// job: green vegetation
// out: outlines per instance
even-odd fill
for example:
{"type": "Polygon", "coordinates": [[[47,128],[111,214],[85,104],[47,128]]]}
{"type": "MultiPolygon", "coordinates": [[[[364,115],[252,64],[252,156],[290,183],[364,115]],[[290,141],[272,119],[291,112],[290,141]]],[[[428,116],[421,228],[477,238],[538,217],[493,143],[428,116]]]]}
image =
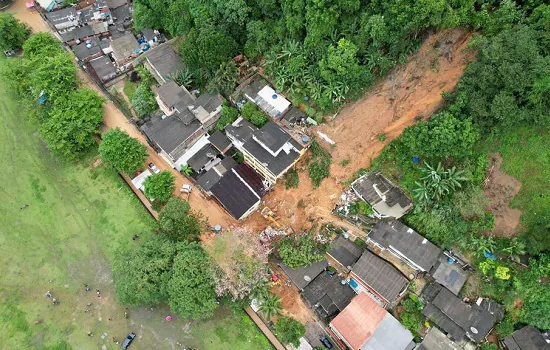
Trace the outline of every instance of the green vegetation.
{"type": "Polygon", "coordinates": [[[463,292],[469,296],[484,295],[503,302],[507,310],[507,317],[497,329],[501,337],[527,323],[542,329],[549,327],[550,298],[546,282],[550,273],[549,240],[550,203],[548,199],[549,165],[549,145],[550,140],[547,73],[550,65],[547,27],[549,6],[542,5],[532,11],[528,17],[520,10],[516,10],[511,2],[504,1],[498,10],[487,12],[487,6],[480,12],[488,18],[483,21],[485,35],[476,38],[472,46],[478,50],[477,60],[469,65],[455,92],[447,96],[447,106],[428,121],[419,123],[407,129],[401,137],[391,142],[372,165],[397,181],[410,193],[414,194],[415,210],[405,218],[407,224],[444,248],[460,249],[469,255],[477,269],[474,286],[463,292]],[[520,180],[523,186],[510,205],[523,211],[518,237],[514,239],[489,237],[485,234],[493,228],[495,217],[490,213],[486,213],[487,199],[483,196],[482,187],[489,166],[488,153],[501,153],[504,160],[501,169],[520,180]],[[528,268],[521,268],[513,262],[526,252],[532,256],[528,268]],[[487,251],[498,256],[496,261],[484,258],[487,251]],[[415,164],[412,157],[418,157],[430,167],[415,164]]]}
{"type": "Polygon", "coordinates": [[[25,56],[21,59],[14,59],[3,65],[0,73],[14,91],[18,92],[20,98],[28,100],[28,112],[42,122],[39,132],[49,149],[60,158],[74,160],[89,150],[96,142],[95,136],[99,133],[99,127],[102,121],[102,100],[94,90],[79,89],[76,74],[76,70],[71,58],[61,47],[59,42],[48,33],[40,33],[30,37],[23,45],[25,56]]]}
{"type": "Polygon", "coordinates": [[[132,106],[138,117],[144,117],[153,112],[157,109],[157,105],[154,94],[150,87],[146,84],[140,83],[134,92],[132,96],[131,101],[132,106]]]}
{"type": "Polygon", "coordinates": [[[129,80],[125,82],[123,90],[124,94],[127,96],[128,100],[132,101],[135,92],[139,85],[139,83],[130,81],[129,80]]]}
{"type": "Polygon", "coordinates": [[[131,176],[143,167],[144,162],[148,155],[148,153],[145,146],[136,139],[129,136],[126,132],[117,128],[109,130],[102,135],[102,141],[99,147],[99,152],[103,161],[110,164],[114,168],[120,172],[123,172],[131,176]]]}
{"type": "Polygon", "coordinates": [[[264,314],[265,318],[269,321],[275,315],[279,313],[282,309],[282,302],[279,296],[269,293],[262,299],[261,298],[261,303],[258,309],[264,314]]]}
{"type": "Polygon", "coordinates": [[[190,206],[188,202],[178,197],[173,197],[168,200],[166,205],[159,214],[159,226],[161,234],[162,234],[174,242],[187,241],[195,241],[199,239],[201,232],[202,224],[196,217],[192,215],[190,206]]]}
{"type": "Polygon", "coordinates": [[[227,99],[233,92],[235,88],[237,80],[237,68],[235,64],[232,60],[230,60],[221,63],[219,67],[214,74],[214,76],[209,81],[206,87],[208,91],[218,92],[222,95],[227,99]]]}
{"type": "Polygon", "coordinates": [[[351,215],[355,215],[360,214],[366,216],[373,214],[373,210],[372,207],[362,200],[357,200],[354,204],[350,206],[349,210],[351,215]]]}
{"type": "Polygon", "coordinates": [[[283,260],[284,264],[292,268],[303,267],[315,262],[322,261],[324,258],[324,253],[325,247],[317,243],[311,234],[304,234],[297,236],[295,235],[281,239],[277,245],[280,258],[283,260]]]}
{"type": "Polygon", "coordinates": [[[170,171],[164,170],[157,174],[153,174],[146,179],[143,184],[145,189],[144,192],[146,196],[160,203],[165,203],[169,200],[173,193],[175,189],[175,177],[170,171]]]}
{"type": "Polygon", "coordinates": [[[296,320],[290,317],[284,316],[280,316],[277,320],[274,327],[275,329],[275,333],[280,341],[284,344],[291,344],[297,347],[300,345],[300,338],[304,336],[306,331],[304,326],[296,320]]]}
{"type": "Polygon", "coordinates": [[[308,174],[312,182],[314,188],[318,188],[321,183],[323,179],[328,178],[330,170],[330,166],[332,162],[332,158],[329,152],[325,149],[315,140],[313,140],[310,147],[311,155],[308,161],[309,166],[308,169],[308,174]]]}
{"type": "Polygon", "coordinates": [[[259,128],[266,124],[270,120],[255,104],[251,102],[246,102],[242,108],[241,113],[243,118],[247,120],[254,125],[259,128]]]}
{"type": "Polygon", "coordinates": [[[166,287],[168,294],[168,301],[171,310],[187,318],[200,319],[211,317],[218,306],[216,297],[214,280],[212,271],[213,267],[210,258],[202,248],[198,242],[191,243],[179,243],[182,247],[180,252],[176,255],[173,261],[173,267],[170,279],[166,287]]]}
{"type": "Polygon", "coordinates": [[[194,82],[193,77],[193,73],[188,69],[184,69],[170,76],[170,78],[180,86],[184,86],[189,89],[193,83],[194,82]]]}
{"type": "Polygon", "coordinates": [[[407,299],[406,297],[400,304],[402,309],[399,315],[401,322],[406,328],[410,330],[414,337],[418,339],[419,337],[419,333],[423,326],[425,321],[425,318],[422,313],[423,305],[414,294],[409,294],[407,299]]]}
{"type": "Polygon", "coordinates": [[[18,20],[11,14],[5,13],[0,13],[0,50],[11,50],[16,49],[21,47],[30,34],[30,29],[26,25],[22,23],[18,20]]]}
{"type": "Polygon", "coordinates": [[[294,188],[298,188],[299,184],[299,175],[297,170],[295,169],[290,169],[285,175],[285,188],[287,189],[294,188]]]}
{"type": "Polygon", "coordinates": [[[228,103],[224,101],[222,107],[222,109],[220,113],[220,118],[218,121],[216,125],[216,129],[221,131],[222,130],[228,125],[234,122],[238,117],[239,113],[238,109],[233,107],[228,103]]]}
{"type": "Polygon", "coordinates": [[[344,167],[348,165],[350,162],[350,160],[348,159],[344,159],[346,160],[342,160],[340,163],[340,166],[344,167]]]}

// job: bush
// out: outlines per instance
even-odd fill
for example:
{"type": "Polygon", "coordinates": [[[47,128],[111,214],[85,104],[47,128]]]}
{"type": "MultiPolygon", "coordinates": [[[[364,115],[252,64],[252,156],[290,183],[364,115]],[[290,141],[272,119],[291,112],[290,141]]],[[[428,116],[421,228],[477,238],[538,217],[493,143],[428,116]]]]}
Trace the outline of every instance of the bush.
{"type": "Polygon", "coordinates": [[[263,111],[259,110],[257,106],[251,102],[247,102],[242,108],[241,113],[244,119],[248,120],[251,123],[257,127],[261,127],[266,124],[269,120],[267,116],[265,115],[263,111]]]}
{"type": "Polygon", "coordinates": [[[409,297],[403,300],[401,304],[402,308],[402,311],[399,316],[403,325],[412,332],[415,337],[419,337],[419,332],[425,322],[425,318],[422,313],[423,304],[419,301],[417,297],[412,294],[409,294],[409,297]]]}
{"type": "Polygon", "coordinates": [[[321,183],[323,179],[329,177],[330,173],[330,166],[332,162],[332,158],[329,152],[325,149],[315,140],[311,143],[310,150],[312,154],[309,160],[308,174],[312,182],[314,188],[318,188],[321,183]]]}
{"type": "Polygon", "coordinates": [[[148,155],[145,145],[141,144],[138,140],[129,136],[126,132],[117,128],[115,129],[111,129],[103,134],[102,141],[99,147],[99,152],[103,161],[108,163],[117,170],[125,173],[132,176],[135,172],[143,167],[144,162],[148,155]]]}
{"type": "Polygon", "coordinates": [[[296,169],[290,169],[285,176],[285,188],[288,189],[293,188],[297,188],[299,185],[299,175],[296,169]]]}
{"type": "Polygon", "coordinates": [[[290,317],[284,316],[280,316],[275,324],[275,333],[279,339],[283,344],[291,344],[297,347],[300,343],[300,338],[305,335],[305,327],[301,323],[294,319],[290,317]]]}
{"type": "Polygon", "coordinates": [[[16,49],[21,47],[30,34],[30,30],[28,26],[21,22],[17,19],[11,14],[5,13],[0,13],[0,50],[11,50],[16,49]]]}
{"type": "Polygon", "coordinates": [[[201,233],[201,222],[196,217],[191,214],[191,209],[188,202],[178,197],[171,197],[168,201],[165,207],[159,212],[159,227],[161,233],[174,242],[183,241],[197,241],[201,233]]]}
{"type": "Polygon", "coordinates": [[[149,114],[153,112],[157,109],[157,105],[153,91],[150,88],[148,84],[143,82],[139,84],[132,97],[131,104],[139,118],[144,117],[149,114]]]}
{"type": "Polygon", "coordinates": [[[308,234],[306,234],[299,236],[286,237],[279,241],[278,246],[279,254],[285,265],[286,265],[292,268],[304,267],[315,262],[322,261],[324,257],[323,247],[318,246],[312,236],[308,234]]]}
{"type": "Polygon", "coordinates": [[[159,173],[149,176],[144,182],[144,191],[146,196],[152,199],[157,200],[161,203],[165,203],[169,200],[173,193],[175,189],[175,178],[173,174],[166,170],[164,170],[159,173]]]}
{"type": "Polygon", "coordinates": [[[222,130],[228,125],[234,122],[238,117],[239,113],[238,109],[231,107],[228,103],[224,102],[222,109],[220,113],[221,116],[216,125],[216,129],[221,131],[222,130]]]}

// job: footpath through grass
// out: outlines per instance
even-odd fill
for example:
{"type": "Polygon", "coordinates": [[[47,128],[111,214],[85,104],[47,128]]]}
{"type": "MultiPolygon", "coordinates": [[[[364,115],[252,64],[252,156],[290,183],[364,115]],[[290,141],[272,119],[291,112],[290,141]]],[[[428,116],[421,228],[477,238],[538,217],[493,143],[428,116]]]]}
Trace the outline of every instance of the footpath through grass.
{"type": "Polygon", "coordinates": [[[105,167],[92,168],[93,155],[74,164],[63,164],[52,158],[37,134],[35,124],[26,120],[24,110],[7,91],[0,80],[0,160],[2,167],[0,175],[0,262],[3,267],[0,273],[0,349],[98,349],[104,346],[108,349],[118,349],[112,338],[121,341],[131,330],[139,335],[132,345],[133,349],[167,349],[175,347],[178,342],[186,346],[204,349],[270,349],[270,344],[242,312],[233,313],[222,307],[213,319],[205,322],[192,322],[181,320],[175,315],[170,324],[163,319],[168,312],[164,307],[150,311],[146,307],[128,309],[130,318],[124,319],[124,307],[117,303],[112,282],[110,263],[120,246],[136,244],[131,238],[134,234],[140,234],[140,241],[152,233],[153,221],[142,206],[116,173],[105,167]],[[48,290],[61,302],[56,307],[45,295],[48,290]],[[89,292],[84,291],[84,284],[91,285],[95,290],[89,292]],[[101,289],[101,298],[96,296],[95,288],[101,289]]]}

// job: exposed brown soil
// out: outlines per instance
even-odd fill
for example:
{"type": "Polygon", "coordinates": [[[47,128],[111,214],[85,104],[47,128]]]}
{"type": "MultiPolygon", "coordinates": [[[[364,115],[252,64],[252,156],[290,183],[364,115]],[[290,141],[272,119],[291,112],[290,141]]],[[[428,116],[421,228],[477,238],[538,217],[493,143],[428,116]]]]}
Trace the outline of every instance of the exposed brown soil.
{"type": "MultiPolygon", "coordinates": [[[[324,180],[318,189],[314,189],[307,175],[307,167],[303,161],[297,166],[300,170],[300,184],[298,189],[285,189],[283,181],[278,184],[273,192],[264,198],[266,204],[277,212],[284,224],[290,225],[296,230],[311,227],[314,222],[329,221],[348,228],[358,235],[362,234],[356,227],[332,216],[331,211],[343,188],[342,182],[349,179],[356,170],[369,167],[372,160],[379,155],[385,145],[402,133],[405,128],[411,125],[417,120],[427,118],[440,107],[442,100],[442,93],[453,90],[463,73],[466,66],[473,58],[472,52],[466,49],[473,33],[458,29],[439,32],[429,36],[417,53],[412,56],[406,65],[396,68],[387,78],[376,85],[360,100],[343,108],[333,120],[316,128],[337,143],[332,149],[325,141],[319,141],[331,152],[333,159],[329,178],[324,180]],[[385,139],[382,143],[376,137],[381,134],[385,134],[385,139]],[[339,165],[344,160],[350,161],[346,166],[339,165]]],[[[245,222],[255,228],[266,222],[258,213],[245,222]]]]}
{"type": "Polygon", "coordinates": [[[520,210],[508,207],[510,202],[520,190],[522,185],[520,181],[513,177],[503,172],[500,168],[503,159],[500,154],[491,154],[491,165],[488,178],[485,183],[484,189],[484,193],[490,201],[490,205],[486,209],[495,215],[495,225],[493,230],[489,232],[492,235],[503,237],[512,237],[517,231],[518,226],[520,222],[521,212],[520,210]]]}
{"type": "Polygon", "coordinates": [[[280,283],[271,287],[271,291],[282,299],[282,305],[283,309],[282,314],[285,315],[290,316],[298,320],[303,324],[314,321],[312,313],[314,312],[306,306],[301,297],[298,291],[281,269],[272,263],[270,266],[275,273],[280,279],[280,283]]]}

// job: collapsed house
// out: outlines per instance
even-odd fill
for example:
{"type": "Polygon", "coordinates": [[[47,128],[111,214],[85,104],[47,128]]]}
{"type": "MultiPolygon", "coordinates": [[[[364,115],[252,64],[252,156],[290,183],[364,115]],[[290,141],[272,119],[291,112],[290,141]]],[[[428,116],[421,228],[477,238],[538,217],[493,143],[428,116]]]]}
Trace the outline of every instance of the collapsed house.
{"type": "Polygon", "coordinates": [[[413,206],[412,200],[406,196],[402,190],[393,184],[379,173],[372,172],[362,176],[353,182],[351,186],[355,193],[363,200],[372,207],[375,216],[379,218],[389,218],[398,219],[405,215],[413,206]]]}

